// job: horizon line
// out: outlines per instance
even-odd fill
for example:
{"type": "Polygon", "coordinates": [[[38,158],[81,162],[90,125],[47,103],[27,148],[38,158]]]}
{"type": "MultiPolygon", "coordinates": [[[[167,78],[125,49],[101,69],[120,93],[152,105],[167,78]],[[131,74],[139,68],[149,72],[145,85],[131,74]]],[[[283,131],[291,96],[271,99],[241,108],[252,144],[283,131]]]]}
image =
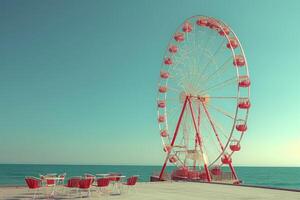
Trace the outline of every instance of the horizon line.
{"type": "MultiPolygon", "coordinates": [[[[95,166],[99,165],[108,166],[163,166],[160,164],[82,164],[66,163],[62,164],[64,163],[0,163],[0,165],[62,165],[79,166],[95,166]]],[[[300,165],[236,165],[233,167],[300,167],[300,165]]],[[[171,166],[173,165],[169,165],[167,166],[171,166]]]]}

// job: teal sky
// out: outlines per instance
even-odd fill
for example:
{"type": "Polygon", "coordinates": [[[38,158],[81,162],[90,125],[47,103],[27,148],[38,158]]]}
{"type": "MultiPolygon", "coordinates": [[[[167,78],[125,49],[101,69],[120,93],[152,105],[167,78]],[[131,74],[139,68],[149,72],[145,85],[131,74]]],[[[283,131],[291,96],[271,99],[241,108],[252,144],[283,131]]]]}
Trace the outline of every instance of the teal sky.
{"type": "Polygon", "coordinates": [[[247,57],[252,81],[251,96],[252,106],[248,122],[249,130],[242,141],[242,150],[234,156],[234,161],[238,165],[281,166],[300,166],[300,110],[299,106],[300,98],[299,86],[300,66],[299,54],[300,50],[300,1],[266,1],[255,0],[249,1],[231,0],[227,1],[179,0],[148,0],[66,1],[34,1],[0,0],[0,163],[123,164],[161,164],[164,158],[156,120],[156,88],[161,62],[167,43],[177,26],[190,16],[199,14],[211,16],[225,21],[237,34],[242,43],[247,57]]]}

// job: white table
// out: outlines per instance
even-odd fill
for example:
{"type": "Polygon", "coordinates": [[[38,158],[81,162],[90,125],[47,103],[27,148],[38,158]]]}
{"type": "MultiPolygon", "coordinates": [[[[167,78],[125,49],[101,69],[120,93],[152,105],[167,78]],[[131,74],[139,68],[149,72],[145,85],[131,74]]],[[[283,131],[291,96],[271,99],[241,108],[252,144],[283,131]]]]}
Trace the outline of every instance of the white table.
{"type": "Polygon", "coordinates": [[[55,191],[56,187],[58,181],[60,181],[64,179],[64,177],[47,176],[45,176],[44,179],[47,183],[47,180],[54,180],[54,184],[52,185],[48,185],[46,184],[47,187],[52,187],[52,193],[51,191],[50,196],[54,197],[53,196],[55,195],[55,191]]]}
{"type": "Polygon", "coordinates": [[[113,185],[113,189],[111,195],[120,195],[121,193],[121,181],[122,179],[126,177],[126,176],[121,175],[107,174],[96,174],[96,176],[101,177],[107,178],[110,179],[119,178],[120,180],[116,181],[111,181],[113,185]]]}
{"type": "Polygon", "coordinates": [[[47,177],[56,177],[57,175],[57,173],[49,173],[43,176],[47,177]]]}
{"type": "Polygon", "coordinates": [[[105,177],[111,175],[109,174],[94,174],[97,176],[105,177]]]}
{"type": "Polygon", "coordinates": [[[122,183],[121,182],[122,179],[126,177],[127,176],[119,175],[107,175],[109,176],[105,176],[105,178],[110,178],[108,179],[113,178],[117,178],[121,179],[117,181],[112,181],[113,183],[113,189],[111,195],[120,195],[121,193],[121,187],[120,187],[122,183]]]}

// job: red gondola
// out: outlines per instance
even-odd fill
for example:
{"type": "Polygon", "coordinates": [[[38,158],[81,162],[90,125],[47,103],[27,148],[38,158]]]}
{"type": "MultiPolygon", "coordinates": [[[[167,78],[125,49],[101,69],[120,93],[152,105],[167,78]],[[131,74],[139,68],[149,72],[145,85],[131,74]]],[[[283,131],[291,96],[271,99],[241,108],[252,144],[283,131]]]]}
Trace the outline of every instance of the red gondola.
{"type": "Polygon", "coordinates": [[[241,132],[245,132],[247,129],[247,125],[245,124],[237,124],[236,126],[236,130],[241,132]]]}
{"type": "Polygon", "coordinates": [[[161,71],[160,73],[160,77],[164,79],[170,78],[169,77],[169,72],[165,71],[161,71]]]}
{"type": "Polygon", "coordinates": [[[158,103],[158,107],[161,108],[165,108],[166,104],[165,100],[159,100],[158,103]]]}
{"type": "Polygon", "coordinates": [[[221,167],[215,167],[210,170],[212,174],[218,176],[222,174],[222,172],[220,168],[221,167]]]}
{"type": "Polygon", "coordinates": [[[235,57],[233,63],[235,66],[240,67],[244,66],[245,64],[245,60],[243,56],[238,55],[236,56],[235,57]]]}
{"type": "Polygon", "coordinates": [[[216,30],[220,30],[219,29],[220,26],[218,21],[214,19],[209,19],[207,24],[209,28],[216,30]]]}
{"type": "Polygon", "coordinates": [[[241,109],[249,109],[251,105],[249,100],[247,99],[241,99],[238,104],[238,107],[241,109]]]}
{"type": "Polygon", "coordinates": [[[230,33],[230,31],[228,27],[223,27],[223,31],[222,29],[220,29],[219,34],[222,36],[229,35],[230,33]]]}
{"type": "Polygon", "coordinates": [[[192,30],[192,26],[189,22],[185,22],[183,25],[182,30],[184,32],[191,32],[192,30]]]}
{"type": "Polygon", "coordinates": [[[223,164],[229,164],[233,161],[232,160],[229,155],[226,154],[222,156],[221,160],[223,164]]]}
{"type": "Polygon", "coordinates": [[[178,47],[174,45],[171,45],[169,48],[169,52],[172,53],[176,53],[178,51],[178,47]]]}
{"type": "Polygon", "coordinates": [[[162,130],[160,133],[161,137],[167,137],[168,136],[168,132],[166,130],[162,130]]]}
{"type": "Polygon", "coordinates": [[[251,83],[249,78],[246,74],[246,76],[240,76],[239,79],[239,87],[249,87],[251,83]]]}
{"type": "Polygon", "coordinates": [[[165,152],[169,153],[172,149],[173,148],[169,145],[165,145],[164,149],[163,147],[164,152],[165,152]]]}
{"type": "Polygon", "coordinates": [[[158,118],[158,122],[161,123],[165,122],[165,116],[164,115],[160,115],[158,118]]]}
{"type": "Polygon", "coordinates": [[[176,156],[171,156],[169,159],[170,163],[175,163],[177,160],[176,156]]]}
{"type": "Polygon", "coordinates": [[[233,151],[239,151],[241,148],[239,142],[240,141],[233,140],[230,145],[230,149],[233,151]]]}
{"type": "Polygon", "coordinates": [[[174,39],[178,42],[180,42],[184,41],[184,37],[183,33],[177,33],[174,35],[174,39]]]}
{"type": "Polygon", "coordinates": [[[172,65],[173,63],[171,59],[172,58],[165,58],[164,63],[166,65],[172,65]]]}
{"type": "Polygon", "coordinates": [[[205,18],[199,18],[196,23],[198,24],[196,25],[203,26],[207,26],[208,24],[208,20],[205,18]]]}
{"type": "Polygon", "coordinates": [[[162,93],[168,92],[167,91],[167,87],[165,86],[160,86],[159,88],[159,92],[162,93]]]}
{"type": "Polygon", "coordinates": [[[235,49],[235,47],[236,49],[239,45],[238,41],[234,38],[230,38],[228,43],[227,43],[226,47],[230,49],[231,48],[235,49]]]}

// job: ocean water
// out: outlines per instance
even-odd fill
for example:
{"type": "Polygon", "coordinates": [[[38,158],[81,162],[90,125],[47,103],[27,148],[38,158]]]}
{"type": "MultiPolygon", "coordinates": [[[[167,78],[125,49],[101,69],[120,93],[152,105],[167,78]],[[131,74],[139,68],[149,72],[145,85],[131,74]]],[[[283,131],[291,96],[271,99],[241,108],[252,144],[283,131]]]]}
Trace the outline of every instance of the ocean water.
{"type": "MultiPolygon", "coordinates": [[[[26,176],[39,176],[39,174],[54,173],[67,173],[67,177],[78,176],[82,175],[85,173],[97,174],[98,173],[119,172],[126,176],[137,175],[141,175],[139,180],[144,182],[149,181],[150,174],[151,176],[153,172],[159,172],[162,166],[144,166],[110,165],[34,165],[0,164],[0,186],[9,185],[25,185],[24,178],[26,176]]],[[[250,185],[263,186],[292,189],[300,189],[300,167],[235,167],[238,177],[242,180],[244,184],[250,185]]],[[[171,171],[173,167],[167,167],[167,171],[171,171]]]]}

